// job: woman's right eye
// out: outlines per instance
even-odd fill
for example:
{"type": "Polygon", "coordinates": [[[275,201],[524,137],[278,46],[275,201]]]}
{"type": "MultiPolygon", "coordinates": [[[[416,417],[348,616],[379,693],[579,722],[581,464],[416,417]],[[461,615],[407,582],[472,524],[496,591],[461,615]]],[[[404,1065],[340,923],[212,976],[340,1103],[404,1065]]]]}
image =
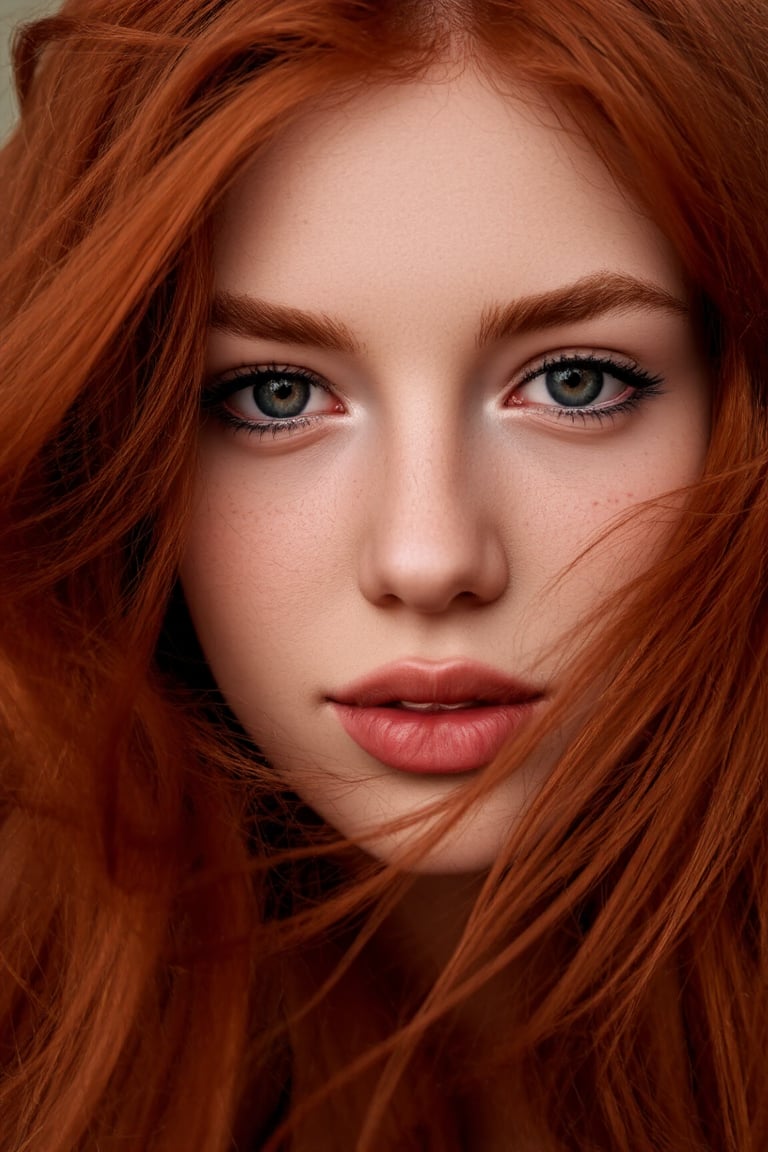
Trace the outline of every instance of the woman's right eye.
{"type": "Polygon", "coordinates": [[[204,408],[212,412],[228,424],[251,431],[262,432],[269,430],[276,434],[280,431],[307,426],[314,417],[345,412],[343,406],[323,379],[306,369],[295,366],[267,365],[254,367],[242,367],[210,383],[204,398],[204,408]]]}

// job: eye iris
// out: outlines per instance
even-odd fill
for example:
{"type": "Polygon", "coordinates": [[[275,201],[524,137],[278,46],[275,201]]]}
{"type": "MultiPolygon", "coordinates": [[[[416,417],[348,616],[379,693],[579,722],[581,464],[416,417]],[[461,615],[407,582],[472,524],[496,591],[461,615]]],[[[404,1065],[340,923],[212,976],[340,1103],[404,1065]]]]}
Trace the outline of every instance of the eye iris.
{"type": "Polygon", "coordinates": [[[603,372],[597,368],[570,365],[562,368],[549,370],[546,375],[545,382],[547,390],[554,400],[559,404],[567,406],[579,406],[591,404],[598,398],[603,387],[603,372]]]}
{"type": "Polygon", "coordinates": [[[293,417],[300,414],[308,402],[311,385],[306,381],[282,376],[269,378],[253,388],[254,402],[265,415],[272,417],[293,417]]]}

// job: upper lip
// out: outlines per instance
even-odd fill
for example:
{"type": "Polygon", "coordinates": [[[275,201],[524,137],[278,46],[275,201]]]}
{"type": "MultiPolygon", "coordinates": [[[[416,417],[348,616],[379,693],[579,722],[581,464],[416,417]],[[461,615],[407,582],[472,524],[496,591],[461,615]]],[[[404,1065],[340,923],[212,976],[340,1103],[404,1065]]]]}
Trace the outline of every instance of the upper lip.
{"type": "Polygon", "coordinates": [[[473,661],[462,660],[435,662],[418,659],[409,659],[384,666],[346,685],[328,696],[333,702],[360,707],[374,707],[399,701],[406,701],[414,703],[455,704],[471,701],[513,705],[539,698],[544,695],[543,689],[529,685],[487,665],[473,661]]]}

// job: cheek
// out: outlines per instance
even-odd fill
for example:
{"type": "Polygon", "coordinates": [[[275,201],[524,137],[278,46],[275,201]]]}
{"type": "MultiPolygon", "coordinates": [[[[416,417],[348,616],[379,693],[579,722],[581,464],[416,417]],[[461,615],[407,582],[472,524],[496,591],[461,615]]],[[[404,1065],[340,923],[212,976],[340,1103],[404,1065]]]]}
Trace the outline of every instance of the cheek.
{"type": "MultiPolygon", "coordinates": [[[[317,445],[281,455],[257,455],[245,445],[219,437],[201,446],[201,476],[181,578],[198,634],[217,680],[227,692],[253,699],[273,699],[280,675],[300,676],[309,659],[325,660],[338,654],[338,637],[354,630],[356,643],[382,637],[380,614],[362,595],[357,580],[361,545],[376,520],[388,490],[376,487],[371,451],[337,444],[324,454],[317,445]]],[[[476,456],[488,462],[481,487],[499,495],[493,504],[493,531],[500,536],[509,561],[510,586],[488,613],[493,619],[492,651],[508,646],[524,667],[537,665],[584,616],[652,562],[679,516],[681,498],[668,496],[648,510],[640,506],[692,481],[700,474],[706,445],[704,421],[699,435],[676,438],[628,434],[594,442],[534,435],[499,437],[476,456]]],[[[477,628],[477,645],[489,643],[482,616],[477,628]]],[[[357,652],[362,666],[374,656],[357,652]]]]}
{"type": "Polygon", "coordinates": [[[274,667],[274,658],[286,659],[294,646],[300,646],[308,625],[319,615],[338,580],[343,532],[331,494],[326,488],[290,470],[271,469],[242,451],[203,454],[202,469],[181,570],[182,585],[204,651],[220,684],[252,682],[264,666],[274,667]],[[253,658],[256,651],[269,654],[267,661],[253,658]]]}
{"type": "Polygon", "coordinates": [[[526,514],[520,518],[516,546],[511,541],[513,580],[520,609],[521,640],[528,655],[535,656],[536,643],[546,639],[546,648],[654,562],[678,522],[685,499],[684,488],[698,479],[703,468],[707,442],[707,423],[703,421],[697,435],[678,444],[662,440],[641,450],[631,443],[604,451],[552,454],[545,469],[526,468],[527,485],[518,491],[526,514]]]}

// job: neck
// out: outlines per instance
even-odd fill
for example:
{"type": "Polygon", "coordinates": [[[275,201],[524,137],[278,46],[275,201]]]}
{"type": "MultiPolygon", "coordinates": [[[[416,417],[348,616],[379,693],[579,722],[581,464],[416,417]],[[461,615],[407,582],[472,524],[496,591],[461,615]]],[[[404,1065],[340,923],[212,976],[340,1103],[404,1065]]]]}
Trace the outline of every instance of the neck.
{"type": "MultiPolygon", "coordinates": [[[[456,953],[485,878],[481,875],[433,876],[416,876],[410,889],[382,931],[382,944],[388,960],[397,966],[420,1001],[427,996],[456,953]]],[[[516,972],[506,969],[456,1006],[446,1017],[444,1033],[462,1052],[477,1051],[479,1059],[516,1027],[516,972]]],[[[483,1148],[484,1152],[510,1152],[518,1147],[511,1136],[516,1126],[511,1104],[512,1088],[506,1071],[479,1076],[459,1105],[457,1118],[469,1147],[483,1148]]]]}
{"type": "Polygon", "coordinates": [[[483,875],[422,875],[415,878],[384,930],[389,947],[398,954],[394,958],[414,975],[432,983],[437,972],[442,971],[449,961],[461,939],[484,880],[483,875]]]}

